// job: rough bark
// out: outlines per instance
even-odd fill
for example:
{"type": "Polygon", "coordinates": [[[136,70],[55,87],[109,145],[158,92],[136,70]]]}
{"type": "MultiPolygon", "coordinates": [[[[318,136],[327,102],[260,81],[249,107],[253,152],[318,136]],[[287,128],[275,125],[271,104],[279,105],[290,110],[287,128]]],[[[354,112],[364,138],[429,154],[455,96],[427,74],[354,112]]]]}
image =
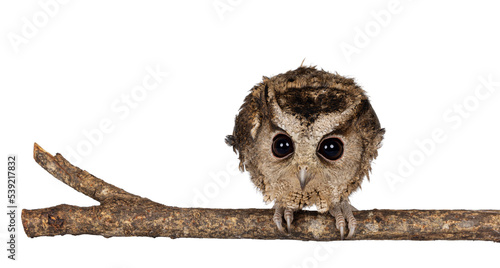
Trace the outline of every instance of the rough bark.
{"type": "MultiPolygon", "coordinates": [[[[59,154],[52,156],[35,143],[34,156],[37,163],[58,179],[80,192],[100,202],[99,206],[81,207],[64,204],[49,208],[30,210],[23,209],[22,220],[25,231],[28,237],[51,236],[69,234],[77,235],[84,234],[101,235],[105,237],[124,236],[217,238],[285,239],[327,241],[340,239],[339,231],[334,228],[334,218],[327,214],[319,214],[313,211],[302,211],[295,213],[292,234],[279,233],[272,220],[273,211],[268,209],[218,209],[182,208],[163,205],[129,193],[102,180],[72,165],[59,154]]],[[[353,240],[475,240],[500,241],[500,210],[369,210],[353,212],[358,224],[353,240]]]]}

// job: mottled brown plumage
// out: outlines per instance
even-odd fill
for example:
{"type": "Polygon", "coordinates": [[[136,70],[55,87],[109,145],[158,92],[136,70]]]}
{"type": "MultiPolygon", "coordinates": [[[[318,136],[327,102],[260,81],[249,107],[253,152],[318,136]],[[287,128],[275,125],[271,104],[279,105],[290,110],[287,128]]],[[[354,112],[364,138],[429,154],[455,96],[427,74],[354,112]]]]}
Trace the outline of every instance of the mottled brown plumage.
{"type": "Polygon", "coordinates": [[[245,99],[236,118],[233,134],[226,137],[226,142],[239,153],[240,169],[249,171],[252,181],[263,194],[265,203],[274,202],[276,211],[274,219],[279,230],[283,230],[282,221],[283,216],[290,231],[294,211],[310,206],[315,205],[319,212],[330,212],[336,219],[336,225],[343,237],[346,218],[350,229],[348,237],[353,235],[356,223],[348,197],[354,191],[359,188],[363,178],[369,175],[371,162],[377,155],[384,133],[364,91],[351,79],[311,67],[302,67],[270,78],[264,77],[262,82],[253,87],[250,93],[245,99]]]}

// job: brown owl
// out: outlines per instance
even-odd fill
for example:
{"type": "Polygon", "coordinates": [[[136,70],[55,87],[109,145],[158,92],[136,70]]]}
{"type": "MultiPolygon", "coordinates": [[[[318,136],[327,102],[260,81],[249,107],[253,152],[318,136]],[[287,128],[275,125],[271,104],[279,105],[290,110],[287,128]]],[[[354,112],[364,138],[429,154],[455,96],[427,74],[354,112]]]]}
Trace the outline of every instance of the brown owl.
{"type": "Polygon", "coordinates": [[[335,217],[336,225],[343,239],[347,220],[349,231],[347,238],[351,238],[355,231],[356,223],[349,200],[349,195],[360,187],[363,178],[369,176],[371,162],[377,155],[385,130],[381,127],[378,119],[364,91],[351,79],[311,67],[302,67],[270,78],[264,77],[262,82],[253,87],[250,93],[245,99],[236,118],[233,134],[226,137],[226,143],[239,153],[240,169],[249,171],[252,181],[263,194],[265,203],[274,202],[275,213],[273,219],[280,231],[284,230],[282,223],[283,216],[290,232],[294,212],[308,206],[315,205],[320,213],[329,212],[335,217]]]}

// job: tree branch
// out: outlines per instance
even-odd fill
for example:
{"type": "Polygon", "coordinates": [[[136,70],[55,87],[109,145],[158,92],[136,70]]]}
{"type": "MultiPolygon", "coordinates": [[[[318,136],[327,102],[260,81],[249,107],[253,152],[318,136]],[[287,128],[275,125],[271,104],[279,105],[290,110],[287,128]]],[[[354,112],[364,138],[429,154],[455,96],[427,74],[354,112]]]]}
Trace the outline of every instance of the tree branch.
{"type": "MultiPolygon", "coordinates": [[[[25,231],[28,237],[51,236],[69,234],[77,235],[84,234],[101,235],[105,237],[125,236],[217,238],[285,239],[327,241],[340,239],[339,231],[335,230],[333,217],[327,214],[319,214],[313,211],[300,211],[295,213],[292,232],[290,235],[279,233],[272,219],[273,211],[269,209],[218,209],[184,208],[166,206],[127,192],[106,182],[71,164],[59,154],[52,156],[35,143],[34,148],[34,160],[55,177],[78,191],[100,202],[99,206],[81,207],[64,204],[48,208],[22,211],[22,220],[25,231]]],[[[358,224],[354,240],[483,240],[500,242],[500,210],[370,210],[353,212],[358,224]]]]}

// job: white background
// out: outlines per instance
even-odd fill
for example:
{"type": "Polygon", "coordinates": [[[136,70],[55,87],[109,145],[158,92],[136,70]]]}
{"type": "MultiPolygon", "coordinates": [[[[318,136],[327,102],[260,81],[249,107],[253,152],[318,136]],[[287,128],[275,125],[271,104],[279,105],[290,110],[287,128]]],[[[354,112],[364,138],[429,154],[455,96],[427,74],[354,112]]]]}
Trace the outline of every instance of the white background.
{"type": "MultiPolygon", "coordinates": [[[[336,1],[193,1],[72,1],[44,6],[43,1],[3,1],[0,5],[1,156],[11,153],[19,154],[19,207],[31,209],[49,207],[63,203],[84,206],[98,204],[55,179],[36,164],[32,157],[33,142],[54,154],[60,152],[82,168],[123,189],[167,205],[227,208],[268,208],[246,174],[236,171],[237,157],[224,143],[224,137],[232,132],[234,117],[248,91],[265,76],[272,76],[298,67],[301,62],[354,78],[367,91],[386,133],[382,148],[373,166],[372,176],[350,200],[359,209],[500,209],[499,186],[500,45],[498,5],[492,1],[336,1]],[[151,91],[139,88],[148,76],[147,68],[158,68],[169,74],[151,91]],[[112,123],[107,133],[95,134],[102,120],[112,123]],[[481,79],[495,83],[490,93],[481,83],[481,79]],[[123,102],[123,96],[130,96],[135,105],[132,109],[123,102]],[[445,136],[436,141],[430,141],[437,130],[445,136]],[[71,150],[80,151],[81,159],[72,156],[71,150]],[[348,45],[353,53],[342,51],[348,45]]],[[[78,267],[192,266],[295,267],[331,267],[335,265],[406,267],[469,265],[479,266],[499,261],[500,244],[476,241],[348,241],[327,243],[286,241],[144,238],[105,238],[97,236],[65,236],[29,239],[19,228],[18,262],[7,261],[6,242],[2,242],[0,258],[3,267],[32,267],[37,264],[78,267]]],[[[0,227],[2,241],[6,241],[7,218],[3,212],[0,227]]],[[[6,183],[1,183],[1,194],[6,194],[6,183]]]]}

